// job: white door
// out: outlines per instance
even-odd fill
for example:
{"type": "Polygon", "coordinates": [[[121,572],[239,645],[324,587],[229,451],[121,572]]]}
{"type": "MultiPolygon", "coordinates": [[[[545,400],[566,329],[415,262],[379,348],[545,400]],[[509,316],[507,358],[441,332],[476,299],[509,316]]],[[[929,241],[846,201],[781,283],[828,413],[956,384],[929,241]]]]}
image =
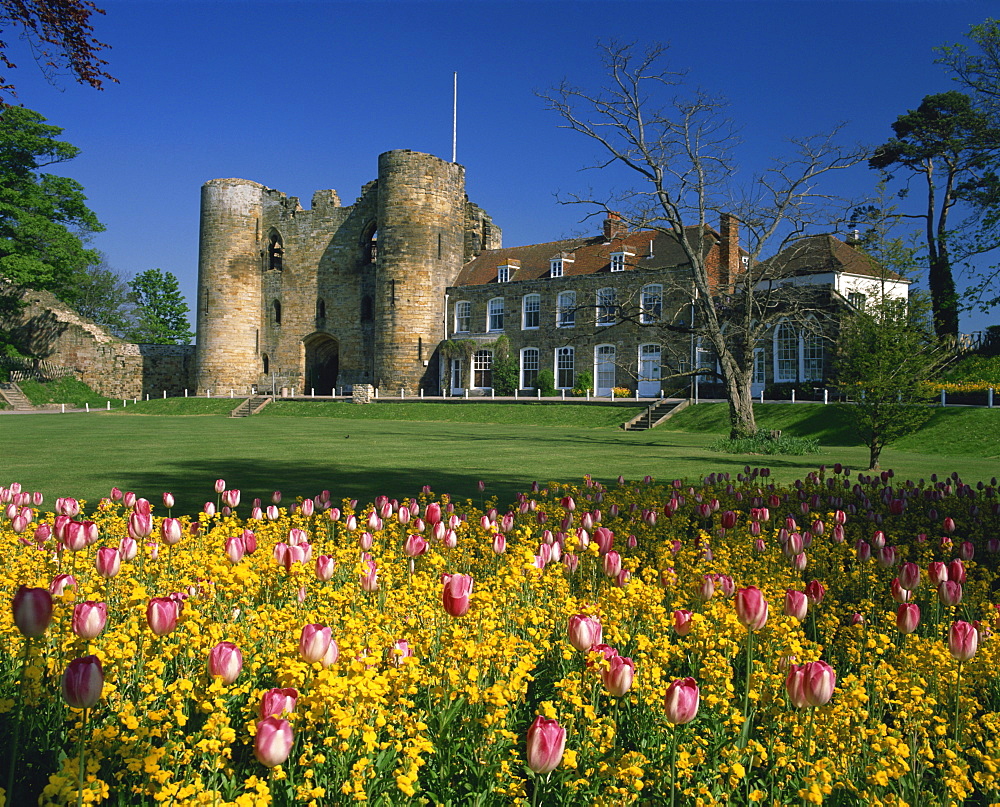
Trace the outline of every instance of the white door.
{"type": "Polygon", "coordinates": [[[648,344],[640,346],[638,387],[638,393],[640,397],[659,397],[661,389],[661,349],[659,344],[648,344]]]}
{"type": "Polygon", "coordinates": [[[465,391],[463,385],[463,359],[451,359],[451,391],[453,395],[463,395],[465,391]]]}
{"type": "Polygon", "coordinates": [[[600,345],[595,350],[595,379],[596,395],[612,397],[615,384],[615,345],[600,345]]]}

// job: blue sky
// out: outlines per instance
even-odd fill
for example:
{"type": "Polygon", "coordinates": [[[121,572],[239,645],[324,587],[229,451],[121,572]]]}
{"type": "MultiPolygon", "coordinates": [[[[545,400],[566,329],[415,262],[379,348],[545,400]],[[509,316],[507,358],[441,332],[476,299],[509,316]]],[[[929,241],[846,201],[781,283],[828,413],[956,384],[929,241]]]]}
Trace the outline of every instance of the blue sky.
{"type": "MultiPolygon", "coordinates": [[[[744,142],[739,152],[747,173],[790,151],[786,139],[823,132],[845,121],[844,139],[876,145],[891,136],[890,123],[928,94],[954,86],[935,60],[934,46],[962,40],[970,26],[1000,12],[997,3],[909,1],[779,2],[688,0],[576,2],[430,2],[363,2],[103,0],[107,15],[95,19],[95,36],[110,45],[108,70],[121,81],[100,93],[64,79],[55,88],[44,81],[28,56],[14,48],[19,102],[46,115],[83,154],[59,170],[83,183],[92,208],[108,229],[92,242],[115,268],[134,275],[155,266],[176,274],[193,310],[196,290],[200,185],[216,177],[248,178],[301,198],[305,207],[316,189],[335,188],[347,205],[376,174],[378,153],[405,147],[451,159],[453,71],[459,72],[458,161],[466,166],[468,197],[491,213],[508,246],[554,240],[595,227],[581,224],[581,208],[559,204],[555,194],[594,188],[602,192],[621,180],[610,173],[579,171],[599,154],[592,142],[563,128],[535,94],[567,78],[579,86],[597,87],[602,77],[597,40],[669,43],[671,66],[688,70],[691,84],[727,96],[744,142]]],[[[831,182],[830,193],[858,197],[871,192],[878,176],[863,165],[831,182]]],[[[990,315],[963,316],[962,330],[977,330],[996,320],[990,315]]]]}

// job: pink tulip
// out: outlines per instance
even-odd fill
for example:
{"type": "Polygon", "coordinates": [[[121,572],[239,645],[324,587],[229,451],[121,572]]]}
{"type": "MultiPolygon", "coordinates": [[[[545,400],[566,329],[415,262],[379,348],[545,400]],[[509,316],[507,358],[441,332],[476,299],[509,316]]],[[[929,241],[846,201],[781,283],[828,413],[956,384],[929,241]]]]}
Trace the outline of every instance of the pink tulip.
{"type": "Polygon", "coordinates": [[[95,561],[95,566],[99,575],[107,579],[113,578],[119,573],[121,564],[121,557],[117,548],[107,547],[103,547],[97,550],[95,561]]]}
{"type": "Polygon", "coordinates": [[[942,523],[942,528],[945,533],[950,534],[954,532],[956,528],[956,523],[952,517],[946,517],[942,523]]]}
{"type": "Polygon", "coordinates": [[[416,534],[410,534],[404,543],[403,551],[406,556],[411,558],[415,558],[425,553],[428,548],[428,542],[423,536],[416,534]]]}
{"type": "Polygon", "coordinates": [[[299,643],[299,653],[307,663],[315,663],[321,661],[329,648],[331,641],[331,628],[316,624],[307,624],[302,628],[299,643]]]}
{"type": "Polygon", "coordinates": [[[164,492],[162,495],[163,506],[169,509],[175,507],[175,498],[172,493],[164,492]]]}
{"type": "Polygon", "coordinates": [[[243,657],[239,647],[232,642],[224,641],[214,646],[209,653],[207,664],[209,676],[221,678],[224,684],[231,685],[239,676],[243,667],[243,657]]]}
{"type": "Polygon", "coordinates": [[[177,624],[180,612],[181,605],[179,601],[171,598],[152,598],[147,605],[146,617],[148,625],[155,635],[163,636],[173,631],[177,624]]]}
{"type": "Polygon", "coordinates": [[[787,590],[785,596],[783,613],[787,616],[793,617],[800,622],[804,620],[807,614],[808,608],[808,597],[802,592],[794,590],[787,590]]]}
{"type": "Polygon", "coordinates": [[[225,549],[225,553],[229,561],[233,564],[239,563],[246,554],[246,548],[244,540],[242,536],[231,536],[226,539],[225,549]]]}
{"type": "Polygon", "coordinates": [[[49,592],[54,597],[62,595],[66,588],[75,588],[77,584],[76,578],[69,574],[58,574],[52,580],[49,585],[49,592]]]}
{"type": "Polygon", "coordinates": [[[74,607],[71,628],[74,634],[81,638],[89,640],[96,638],[104,631],[107,623],[107,603],[87,601],[78,603],[74,607]]]}
{"type": "Polygon", "coordinates": [[[284,713],[290,714],[294,713],[299,692],[293,688],[276,688],[268,691],[262,696],[259,708],[259,715],[261,719],[272,717],[279,717],[284,713]]]}
{"type": "Polygon", "coordinates": [[[492,543],[492,549],[495,554],[503,554],[506,552],[507,544],[506,538],[501,532],[494,535],[492,543]]]}
{"type": "Polygon", "coordinates": [[[607,553],[613,548],[614,540],[614,534],[610,529],[603,527],[597,527],[593,533],[593,538],[598,547],[599,551],[602,555],[607,553]]]}
{"type": "Polygon", "coordinates": [[[631,689],[635,670],[633,659],[616,655],[609,659],[609,668],[602,671],[602,679],[605,687],[612,696],[621,697],[631,689]]]}
{"type": "Polygon", "coordinates": [[[270,505],[266,508],[265,513],[267,520],[272,521],[276,521],[280,516],[280,512],[278,507],[274,505],[270,505]]]}
{"type": "Polygon", "coordinates": [[[330,556],[326,555],[319,555],[316,560],[316,578],[322,582],[327,582],[332,579],[336,564],[334,559],[330,556]]]}
{"type": "Polygon", "coordinates": [[[123,492],[117,487],[113,487],[111,490],[111,497],[113,501],[121,501],[123,498],[123,492]]]}
{"type": "Polygon", "coordinates": [[[433,525],[441,521],[441,507],[439,503],[434,502],[427,504],[425,511],[425,519],[427,523],[433,525]]]}
{"type": "Polygon", "coordinates": [[[964,584],[966,581],[966,571],[962,559],[955,559],[948,564],[948,576],[949,580],[956,581],[964,584]]]}
{"type": "Polygon", "coordinates": [[[806,585],[805,592],[807,598],[810,604],[814,606],[819,605],[825,597],[826,589],[820,581],[816,580],[812,580],[806,585]]]}
{"type": "Polygon", "coordinates": [[[59,518],[68,518],[60,516],[56,520],[56,533],[58,538],[61,530],[62,534],[61,540],[66,549],[73,552],[78,552],[85,548],[88,544],[87,528],[83,522],[66,521],[61,524],[59,522],[59,518]]]}
{"type": "Polygon", "coordinates": [[[610,551],[603,557],[603,571],[606,577],[613,579],[617,577],[622,570],[622,560],[620,554],[614,551],[610,551]]]}
{"type": "Polygon", "coordinates": [[[949,579],[948,565],[942,562],[935,561],[928,564],[928,578],[931,584],[936,587],[941,583],[949,579]]]}
{"type": "Polygon", "coordinates": [[[267,717],[257,723],[254,745],[254,754],[258,761],[266,767],[271,768],[281,765],[287,760],[292,748],[294,736],[290,723],[286,720],[274,717],[267,717]]]}
{"type": "Polygon", "coordinates": [[[938,589],[939,600],[945,605],[950,606],[958,605],[963,600],[963,588],[961,583],[953,580],[948,580],[939,584],[938,589]]]}
{"type": "Polygon", "coordinates": [[[20,632],[27,638],[33,638],[43,636],[51,621],[53,612],[53,603],[52,596],[48,590],[43,588],[31,588],[21,585],[13,597],[12,605],[14,622],[20,632]]]}
{"type": "MultiPolygon", "coordinates": [[[[179,519],[173,518],[163,518],[160,525],[160,534],[163,542],[169,545],[175,545],[180,542],[183,533],[183,529],[179,519]]],[[[150,534],[147,531],[146,535],[150,534]]]]}
{"type": "Polygon", "coordinates": [[[414,656],[413,650],[405,640],[399,640],[392,645],[388,650],[386,654],[386,660],[393,666],[399,667],[403,665],[406,659],[414,656]]]}
{"type": "Polygon", "coordinates": [[[579,614],[569,618],[568,625],[568,637],[571,644],[575,649],[581,652],[587,652],[596,645],[601,644],[603,636],[602,626],[599,620],[594,617],[579,614]]]}
{"type": "Polygon", "coordinates": [[[378,574],[377,565],[374,560],[369,559],[362,562],[362,571],[360,577],[360,586],[363,591],[370,593],[378,590],[378,574]]]}
{"type": "Polygon", "coordinates": [[[529,728],[527,734],[526,754],[528,767],[536,774],[548,774],[561,764],[565,749],[566,730],[555,720],[537,716],[529,728]]]}
{"type": "Polygon", "coordinates": [[[699,707],[700,692],[695,679],[689,677],[675,680],[668,686],[665,697],[665,711],[666,717],[669,722],[677,725],[691,722],[697,715],[699,707]]]}
{"type": "Polygon", "coordinates": [[[974,558],[975,552],[974,544],[970,541],[963,541],[959,548],[959,556],[964,561],[970,561],[974,558]]]}
{"type": "Polygon", "coordinates": [[[715,590],[715,583],[714,578],[710,575],[704,575],[698,584],[695,591],[695,597],[702,602],[706,602],[714,596],[715,590]]]}
{"type": "Polygon", "coordinates": [[[673,612],[673,628],[676,634],[680,636],[687,636],[690,632],[693,625],[692,619],[693,615],[689,610],[680,609],[673,612]]]}
{"type": "Polygon", "coordinates": [[[768,604],[757,587],[753,586],[738,590],[735,596],[735,607],[738,621],[750,630],[760,630],[766,623],[768,619],[768,604]]]}
{"type": "Polygon", "coordinates": [[[912,590],[918,587],[920,580],[920,568],[916,563],[910,562],[906,562],[901,565],[899,573],[899,582],[901,587],[908,590],[912,590]]]}
{"type": "MultiPolygon", "coordinates": [[[[315,502],[311,499],[304,499],[301,505],[301,514],[305,517],[310,517],[314,514],[315,508],[315,502]]],[[[239,496],[239,491],[235,491],[235,493],[239,496]]]]}
{"type": "Polygon", "coordinates": [[[224,479],[217,479],[214,485],[214,489],[217,494],[222,494],[226,487],[226,483],[224,479]]]}
{"type": "MultiPolygon", "coordinates": [[[[151,514],[133,511],[128,517],[127,528],[129,536],[138,541],[144,539],[153,533],[153,520],[151,514]]],[[[161,524],[161,534],[163,528],[161,524]]]]}
{"type": "Polygon", "coordinates": [[[118,552],[122,561],[131,561],[138,555],[138,545],[134,538],[124,537],[119,542],[118,552]]]}
{"type": "Polygon", "coordinates": [[[979,636],[975,626],[963,621],[955,621],[950,627],[948,637],[949,652],[957,661],[962,662],[970,660],[977,653],[979,636]]]}
{"type": "Polygon", "coordinates": [[[901,603],[897,609],[896,620],[897,628],[901,634],[910,634],[917,628],[920,618],[920,610],[917,604],[913,603],[901,603]]]}
{"type": "Polygon", "coordinates": [[[335,663],[336,663],[339,658],[339,647],[336,641],[331,638],[330,644],[320,663],[324,668],[328,668],[335,663]]]}
{"type": "Polygon", "coordinates": [[[61,685],[63,698],[70,707],[81,709],[87,709],[97,704],[102,696],[104,679],[103,670],[100,660],[94,655],[74,659],[69,663],[62,677],[61,685]]]}
{"type": "Polygon", "coordinates": [[[898,603],[902,603],[910,601],[912,598],[912,590],[903,587],[899,578],[894,578],[890,586],[891,597],[898,603]]]}
{"type": "Polygon", "coordinates": [[[470,597],[473,586],[473,577],[463,574],[455,574],[453,575],[444,575],[442,579],[443,584],[442,597],[444,607],[447,613],[454,617],[461,617],[468,612],[470,604],[470,597]]]}
{"type": "Polygon", "coordinates": [[[826,662],[818,661],[799,665],[791,665],[785,680],[786,691],[792,704],[797,708],[816,707],[826,704],[832,696],[836,682],[836,673],[826,662]]]}

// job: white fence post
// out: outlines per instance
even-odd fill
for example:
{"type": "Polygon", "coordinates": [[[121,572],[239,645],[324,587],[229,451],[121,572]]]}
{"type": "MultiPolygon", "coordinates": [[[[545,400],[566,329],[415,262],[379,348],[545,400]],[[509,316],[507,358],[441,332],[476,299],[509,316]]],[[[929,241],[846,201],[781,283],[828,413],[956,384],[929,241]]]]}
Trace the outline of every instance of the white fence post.
{"type": "Polygon", "coordinates": [[[89,413],[90,411],[89,406],[89,402],[86,402],[85,404],[86,412],[89,413]]]}
{"type": "Polygon", "coordinates": [[[942,387],[940,397],[940,405],[945,408],[947,404],[946,401],[946,390],[942,387]]]}
{"type": "Polygon", "coordinates": [[[988,408],[993,408],[994,389],[992,387],[988,389],[988,408]]]}
{"type": "Polygon", "coordinates": [[[760,393],[760,403],[763,404],[764,402],[764,393],[763,388],[760,393]]]}
{"type": "Polygon", "coordinates": [[[109,399],[107,402],[107,411],[110,411],[111,409],[111,404],[109,399]]]}
{"type": "Polygon", "coordinates": [[[188,396],[188,390],[186,387],[184,390],[184,397],[187,398],[188,396]]]}
{"type": "Polygon", "coordinates": [[[825,406],[829,403],[828,398],[828,392],[829,392],[828,388],[824,388],[824,395],[823,402],[825,406]]]}
{"type": "Polygon", "coordinates": [[[791,403],[795,404],[795,390],[793,387],[791,390],[791,403]]]}

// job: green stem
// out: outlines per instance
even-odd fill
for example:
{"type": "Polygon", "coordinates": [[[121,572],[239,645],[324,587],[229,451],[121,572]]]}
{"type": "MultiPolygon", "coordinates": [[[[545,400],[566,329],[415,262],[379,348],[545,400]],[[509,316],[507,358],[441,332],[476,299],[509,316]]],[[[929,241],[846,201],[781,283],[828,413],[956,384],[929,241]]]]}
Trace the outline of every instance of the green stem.
{"type": "Polygon", "coordinates": [[[960,742],[960,702],[961,680],[962,662],[959,660],[957,669],[956,682],[955,707],[955,742],[957,746],[960,742]]]}
{"type": "Polygon", "coordinates": [[[747,652],[747,661],[745,679],[743,707],[743,713],[744,723],[746,722],[749,712],[749,697],[751,672],[753,661],[753,631],[748,629],[747,652]]]}
{"type": "Polygon", "coordinates": [[[83,803],[83,792],[85,777],[86,739],[89,715],[89,708],[85,708],[83,712],[83,721],[79,743],[78,787],[78,794],[77,807],[82,807],[83,803]]]}
{"type": "Polygon", "coordinates": [[[17,766],[20,734],[25,704],[25,698],[24,694],[27,669],[30,656],[31,637],[26,637],[20,679],[20,686],[18,710],[15,719],[11,749],[11,758],[5,797],[5,804],[15,804],[13,799],[15,771],[17,766]]]}
{"type": "Polygon", "coordinates": [[[671,756],[671,794],[670,803],[671,807],[675,807],[676,803],[677,788],[676,771],[676,765],[677,747],[679,743],[679,727],[674,726],[674,733],[671,756]]]}

